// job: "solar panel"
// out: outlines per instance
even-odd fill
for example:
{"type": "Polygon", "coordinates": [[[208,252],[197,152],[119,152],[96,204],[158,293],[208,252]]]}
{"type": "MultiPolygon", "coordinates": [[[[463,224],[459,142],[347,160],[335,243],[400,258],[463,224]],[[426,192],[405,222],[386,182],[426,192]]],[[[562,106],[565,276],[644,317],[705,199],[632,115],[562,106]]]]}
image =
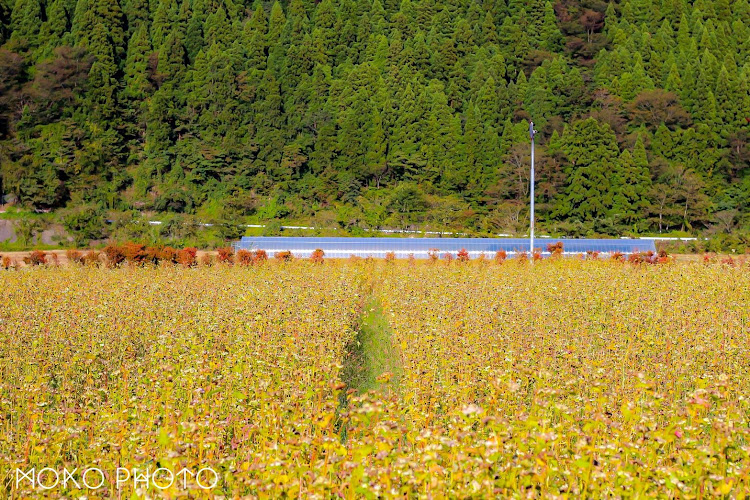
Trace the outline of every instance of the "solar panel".
{"type": "MultiPolygon", "coordinates": [[[[451,253],[455,256],[460,250],[465,249],[471,258],[477,258],[482,254],[491,258],[497,251],[505,251],[509,258],[528,251],[529,239],[491,238],[374,238],[320,237],[252,237],[248,236],[233,244],[235,251],[242,249],[249,250],[263,249],[271,256],[279,252],[289,251],[297,258],[308,258],[315,249],[323,249],[327,258],[347,258],[351,256],[383,258],[391,251],[398,258],[407,258],[411,255],[419,259],[427,259],[430,252],[437,252],[440,257],[445,253],[451,253]]],[[[598,252],[602,254],[611,254],[617,252],[628,254],[641,252],[656,251],[654,240],[624,239],[549,239],[535,240],[535,247],[545,256],[550,256],[547,245],[559,242],[563,242],[563,255],[578,255],[590,252],[598,252]]]]}

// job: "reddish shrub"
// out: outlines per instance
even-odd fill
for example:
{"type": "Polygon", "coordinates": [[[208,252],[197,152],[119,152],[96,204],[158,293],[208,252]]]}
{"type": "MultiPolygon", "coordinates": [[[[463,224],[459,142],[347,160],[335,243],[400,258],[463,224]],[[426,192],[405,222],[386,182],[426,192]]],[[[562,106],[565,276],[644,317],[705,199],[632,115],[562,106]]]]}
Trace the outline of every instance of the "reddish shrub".
{"type": "Polygon", "coordinates": [[[520,262],[524,263],[528,261],[528,254],[525,252],[519,252],[517,255],[517,260],[520,262]]]}
{"type": "Polygon", "coordinates": [[[153,247],[144,247],[142,254],[138,256],[136,260],[131,261],[132,264],[138,264],[136,265],[145,264],[149,264],[158,265],[161,260],[161,248],[153,247]]]}
{"type": "Polygon", "coordinates": [[[324,258],[325,252],[321,249],[317,249],[312,252],[310,259],[313,263],[320,264],[324,263],[324,258]]]}
{"type": "Polygon", "coordinates": [[[562,256],[564,251],[563,244],[562,242],[555,242],[557,243],[548,244],[547,246],[547,250],[551,255],[553,257],[557,258],[562,256]]]}
{"type": "Polygon", "coordinates": [[[243,266],[251,266],[253,263],[253,254],[249,251],[244,249],[240,249],[236,255],[236,261],[238,265],[243,266]]]}
{"type": "Polygon", "coordinates": [[[253,263],[257,265],[260,265],[264,263],[268,260],[268,256],[266,251],[261,249],[258,249],[253,252],[253,263]]]}
{"type": "Polygon", "coordinates": [[[445,260],[446,264],[450,264],[454,259],[454,256],[449,252],[445,252],[442,257],[445,260]]]}
{"type": "Polygon", "coordinates": [[[467,262],[470,260],[470,256],[468,252],[465,248],[463,248],[457,253],[457,258],[459,262],[467,262]]]}
{"type": "Polygon", "coordinates": [[[27,256],[22,259],[28,265],[32,266],[43,265],[47,263],[46,252],[37,250],[34,250],[27,256]]]}
{"type": "Polygon", "coordinates": [[[495,253],[494,260],[496,264],[500,264],[506,260],[507,258],[507,252],[503,250],[500,250],[495,253]]]}
{"type": "Polygon", "coordinates": [[[180,251],[174,248],[169,246],[165,246],[157,251],[155,257],[154,263],[158,263],[160,261],[172,264],[179,263],[180,251]]]}
{"type": "Polygon", "coordinates": [[[621,252],[613,252],[611,255],[611,260],[620,262],[624,262],[625,260],[625,255],[621,252]]]}
{"type": "Polygon", "coordinates": [[[236,253],[235,259],[237,264],[243,266],[259,265],[263,263],[268,259],[267,254],[265,250],[258,249],[253,251],[242,249],[236,253]]]}
{"type": "Polygon", "coordinates": [[[293,254],[289,251],[280,251],[282,252],[277,252],[275,255],[275,259],[282,262],[289,262],[293,260],[293,254]]]}
{"type": "Polygon", "coordinates": [[[542,253],[538,250],[536,248],[533,254],[533,259],[534,261],[538,261],[542,260],[542,253]]]}
{"type": "Polygon", "coordinates": [[[217,249],[217,258],[219,263],[232,265],[234,262],[234,250],[230,247],[226,247],[217,249]]]}
{"type": "Polygon", "coordinates": [[[93,250],[88,251],[83,257],[83,263],[87,265],[94,266],[99,266],[100,260],[100,252],[93,250]]]}
{"type": "Polygon", "coordinates": [[[416,264],[416,259],[413,253],[409,253],[411,254],[408,254],[408,259],[407,257],[408,263],[411,267],[412,266],[416,264]]]}
{"type": "Polygon", "coordinates": [[[212,266],[214,263],[214,259],[212,255],[208,253],[206,253],[201,257],[200,261],[202,266],[212,266]]]}
{"type": "Polygon", "coordinates": [[[362,259],[358,256],[353,254],[350,254],[348,261],[352,263],[358,262],[362,259]]]}
{"type": "Polygon", "coordinates": [[[84,265],[84,254],[78,250],[74,249],[70,249],[66,251],[66,256],[69,263],[73,264],[84,265]]]}
{"type": "Polygon", "coordinates": [[[125,260],[131,263],[141,264],[145,261],[147,257],[146,246],[144,245],[132,242],[127,242],[120,247],[125,258],[125,260]]]}
{"type": "Polygon", "coordinates": [[[117,245],[109,245],[104,249],[104,253],[107,259],[107,265],[110,267],[115,267],[121,265],[126,259],[125,253],[122,247],[117,245]]]}
{"type": "Polygon", "coordinates": [[[636,252],[632,253],[628,256],[627,261],[632,264],[641,264],[645,263],[652,264],[656,263],[657,258],[653,251],[646,252],[636,252]]]}
{"type": "Polygon", "coordinates": [[[627,257],[626,261],[632,264],[639,264],[643,262],[643,258],[642,254],[638,253],[632,253],[627,257]]]}
{"type": "Polygon", "coordinates": [[[589,260],[598,260],[600,253],[599,251],[587,251],[586,254],[586,259],[589,260]]]}
{"type": "Polygon", "coordinates": [[[177,258],[178,263],[185,267],[195,267],[197,264],[197,249],[193,247],[188,247],[179,251],[177,258]]]}
{"type": "Polygon", "coordinates": [[[51,262],[53,266],[59,266],[59,258],[57,254],[58,253],[52,253],[50,254],[51,262]]]}
{"type": "Polygon", "coordinates": [[[12,263],[11,258],[7,256],[3,256],[2,259],[2,267],[6,270],[10,269],[12,263]]]}
{"type": "Polygon", "coordinates": [[[396,256],[395,252],[391,251],[385,254],[385,261],[391,263],[395,261],[396,257],[396,256]]]}
{"type": "Polygon", "coordinates": [[[433,263],[437,261],[439,257],[439,249],[430,249],[428,252],[428,257],[430,262],[433,263]]]}

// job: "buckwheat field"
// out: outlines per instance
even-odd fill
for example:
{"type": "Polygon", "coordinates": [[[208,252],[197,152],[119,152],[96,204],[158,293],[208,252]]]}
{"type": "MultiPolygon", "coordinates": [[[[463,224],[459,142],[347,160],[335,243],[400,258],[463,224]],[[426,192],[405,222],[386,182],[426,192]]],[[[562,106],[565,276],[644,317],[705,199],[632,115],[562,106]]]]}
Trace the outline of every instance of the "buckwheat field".
{"type": "Polygon", "coordinates": [[[750,268],[707,263],[644,265],[605,261],[465,262],[300,261],[237,265],[96,268],[85,266],[30,268],[0,273],[0,498],[541,498],[616,497],[745,498],[750,492],[750,268]]]}

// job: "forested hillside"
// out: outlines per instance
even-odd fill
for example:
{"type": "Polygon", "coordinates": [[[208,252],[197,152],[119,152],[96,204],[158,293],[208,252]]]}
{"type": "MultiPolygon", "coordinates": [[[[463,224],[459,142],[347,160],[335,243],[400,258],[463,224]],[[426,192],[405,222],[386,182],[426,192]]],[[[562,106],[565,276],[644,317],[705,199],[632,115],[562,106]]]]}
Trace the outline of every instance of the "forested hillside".
{"type": "Polygon", "coordinates": [[[496,232],[522,231],[527,217],[529,143],[527,119],[535,120],[538,131],[538,213],[541,227],[556,234],[616,234],[682,230],[694,232],[735,232],[750,227],[750,6],[747,0],[630,0],[609,3],[599,0],[296,0],[277,2],[215,0],[0,0],[0,156],[3,192],[27,207],[61,209],[79,225],[105,213],[151,210],[191,214],[204,220],[294,220],[358,230],[381,227],[414,227],[496,232]]]}

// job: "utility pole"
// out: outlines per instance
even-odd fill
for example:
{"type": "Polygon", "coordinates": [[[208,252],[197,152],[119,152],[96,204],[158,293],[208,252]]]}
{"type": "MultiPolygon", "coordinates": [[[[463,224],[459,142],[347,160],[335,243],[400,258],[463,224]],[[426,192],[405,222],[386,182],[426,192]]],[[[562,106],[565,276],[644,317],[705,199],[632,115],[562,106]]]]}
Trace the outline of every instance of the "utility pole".
{"type": "Polygon", "coordinates": [[[534,195],[535,181],[535,135],[537,132],[534,128],[534,123],[530,120],[529,130],[531,142],[531,160],[530,183],[530,256],[531,262],[533,262],[534,256],[534,221],[535,223],[534,203],[535,193],[534,195]]]}

